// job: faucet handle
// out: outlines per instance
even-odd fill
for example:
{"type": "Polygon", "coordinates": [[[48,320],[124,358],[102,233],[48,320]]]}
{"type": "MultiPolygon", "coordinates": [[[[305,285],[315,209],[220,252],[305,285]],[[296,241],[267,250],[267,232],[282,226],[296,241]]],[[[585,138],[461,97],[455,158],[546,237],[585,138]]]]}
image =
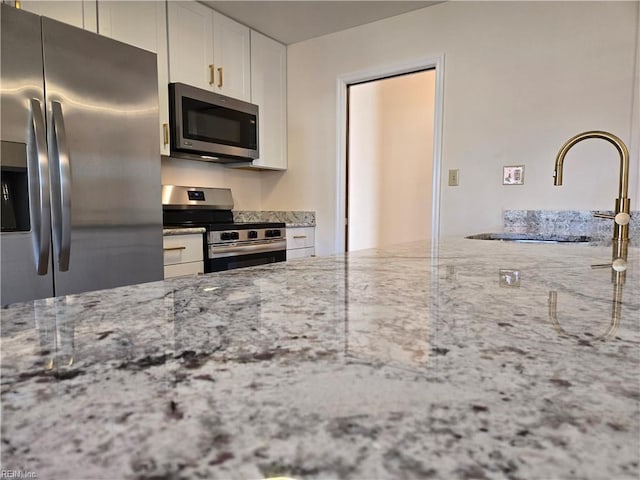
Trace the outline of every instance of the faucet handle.
{"type": "Polygon", "coordinates": [[[627,261],[623,258],[615,258],[612,263],[612,269],[617,272],[622,272],[627,270],[627,261]]]}
{"type": "Polygon", "coordinates": [[[630,220],[630,214],[625,212],[621,212],[617,214],[616,214],[614,218],[615,223],[619,225],[625,225],[629,224],[630,220]]]}
{"type": "Polygon", "coordinates": [[[627,270],[627,261],[623,258],[618,257],[613,259],[612,263],[602,264],[592,264],[591,267],[593,269],[610,268],[617,272],[623,272],[627,270]]]}
{"type": "Polygon", "coordinates": [[[614,222],[619,225],[627,225],[630,221],[630,215],[625,212],[620,212],[615,215],[608,214],[597,212],[593,213],[593,217],[610,219],[615,221],[614,222]]]}

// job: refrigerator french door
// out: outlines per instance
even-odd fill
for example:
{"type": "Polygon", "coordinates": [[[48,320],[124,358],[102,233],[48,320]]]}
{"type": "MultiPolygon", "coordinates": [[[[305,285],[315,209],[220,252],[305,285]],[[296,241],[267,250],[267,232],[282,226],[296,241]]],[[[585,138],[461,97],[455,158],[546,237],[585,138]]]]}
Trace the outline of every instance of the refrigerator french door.
{"type": "Polygon", "coordinates": [[[2,207],[0,304],[16,302],[163,279],[160,155],[157,139],[158,111],[157,71],[155,54],[2,4],[1,8],[0,159],[2,186],[0,197],[2,207]]]}

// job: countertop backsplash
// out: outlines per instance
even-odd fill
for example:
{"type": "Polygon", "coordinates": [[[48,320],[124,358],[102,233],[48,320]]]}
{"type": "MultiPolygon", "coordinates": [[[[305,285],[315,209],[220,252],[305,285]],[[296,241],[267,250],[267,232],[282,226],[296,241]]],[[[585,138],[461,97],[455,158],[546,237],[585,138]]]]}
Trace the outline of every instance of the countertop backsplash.
{"type": "MultiPolygon", "coordinates": [[[[583,211],[569,210],[561,211],[539,210],[504,210],[503,215],[503,225],[505,233],[536,233],[562,235],[588,236],[599,242],[610,242],[613,234],[612,220],[593,217],[594,211],[583,211]]],[[[629,229],[630,246],[640,246],[640,211],[632,211],[629,229]]],[[[601,213],[613,214],[613,211],[605,211],[601,213]]]]}
{"type": "Polygon", "coordinates": [[[315,215],[315,211],[233,211],[234,221],[239,223],[248,222],[282,222],[286,223],[287,227],[304,227],[316,225],[315,215]]]}

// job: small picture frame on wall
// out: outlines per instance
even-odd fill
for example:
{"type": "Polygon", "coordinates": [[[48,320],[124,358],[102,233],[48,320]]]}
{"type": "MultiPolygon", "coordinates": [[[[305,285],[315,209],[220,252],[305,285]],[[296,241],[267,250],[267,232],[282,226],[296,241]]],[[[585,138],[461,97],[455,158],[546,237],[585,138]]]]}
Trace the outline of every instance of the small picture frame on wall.
{"type": "Polygon", "coordinates": [[[518,166],[503,166],[503,185],[524,185],[524,165],[518,166]]]}

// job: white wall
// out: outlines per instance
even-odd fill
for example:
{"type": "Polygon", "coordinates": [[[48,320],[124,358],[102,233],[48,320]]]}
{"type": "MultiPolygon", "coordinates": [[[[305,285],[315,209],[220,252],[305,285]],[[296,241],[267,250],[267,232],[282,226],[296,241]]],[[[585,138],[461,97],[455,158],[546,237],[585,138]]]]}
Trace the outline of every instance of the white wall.
{"type": "Polygon", "coordinates": [[[349,233],[348,237],[349,251],[429,238],[431,222],[433,131],[435,84],[435,69],[356,85],[349,88],[349,233]]]}
{"type": "Polygon", "coordinates": [[[162,157],[162,163],[161,176],[162,184],[207,187],[231,188],[233,197],[235,210],[261,210],[261,180],[259,172],[230,168],[217,164],[208,162],[162,157]]]}
{"type": "MultiPolygon", "coordinates": [[[[555,188],[551,182],[556,152],[566,139],[583,130],[602,129],[617,134],[630,145],[638,145],[638,129],[632,130],[632,116],[638,97],[633,97],[637,52],[638,2],[447,2],[410,13],[288,46],[288,172],[268,173],[262,176],[262,209],[301,209],[317,211],[317,254],[335,252],[338,166],[336,111],[337,77],[344,74],[445,54],[441,230],[443,236],[501,230],[502,209],[611,209],[617,193],[618,161],[611,146],[595,139],[575,147],[565,162],[565,186],[555,188]],[[505,186],[501,185],[502,165],[525,164],[525,186],[505,186]],[[460,187],[445,187],[447,170],[460,168],[460,187]]],[[[632,209],[638,208],[638,150],[632,150],[631,187],[632,209]]]]}

